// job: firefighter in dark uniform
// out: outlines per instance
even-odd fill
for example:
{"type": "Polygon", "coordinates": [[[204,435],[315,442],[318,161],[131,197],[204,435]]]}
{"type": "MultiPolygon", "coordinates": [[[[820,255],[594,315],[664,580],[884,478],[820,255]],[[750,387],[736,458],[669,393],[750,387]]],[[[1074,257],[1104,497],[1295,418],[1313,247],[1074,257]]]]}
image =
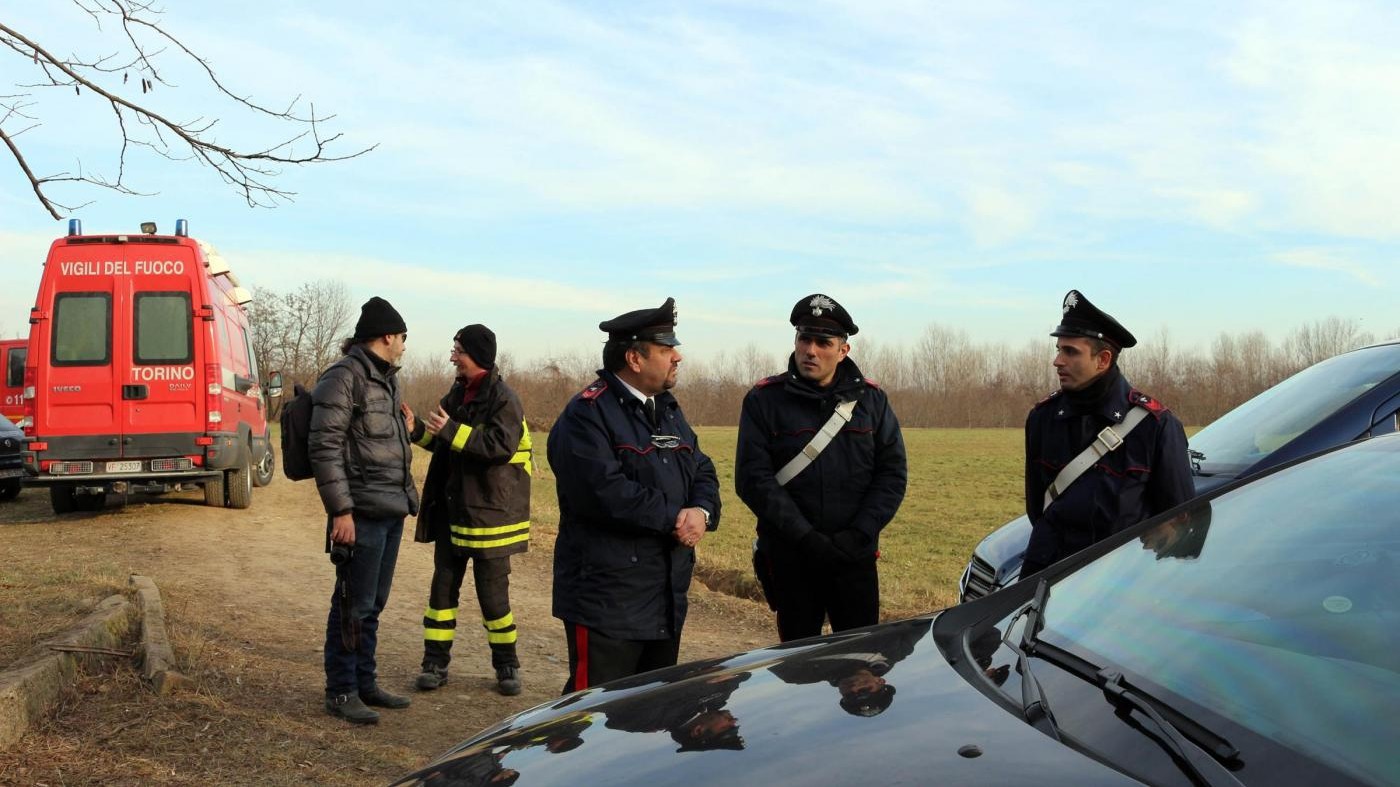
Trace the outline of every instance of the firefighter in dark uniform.
{"type": "Polygon", "coordinates": [[[553,615],[564,622],[571,670],[564,692],[580,690],[606,681],[675,664],[687,608],[687,594],[695,561],[694,548],[707,531],[716,530],[721,512],[717,474],[671,392],[682,356],[676,348],[674,300],[668,298],[661,307],[630,312],[598,325],[608,336],[597,380],[570,399],[548,437],[548,459],[557,479],[560,519],[554,557],[553,615]]]}
{"type": "Polygon", "coordinates": [[[1051,334],[1057,338],[1054,364],[1061,387],[1033,407],[1026,422],[1026,506],[1032,529],[1021,574],[1024,578],[1092,544],[1193,497],[1194,491],[1183,425],[1162,403],[1132,388],[1117,365],[1121,350],[1135,346],[1136,338],[1116,320],[1093,305],[1079,292],[1073,289],[1064,297],[1061,322],[1051,334]],[[1057,481],[1064,468],[1091,447],[1082,462],[1091,463],[1073,482],[1057,481]],[[1116,438],[1136,408],[1141,420],[1116,438]]]}
{"type": "Polygon", "coordinates": [[[848,337],[859,330],[843,307],[827,295],[815,294],[798,301],[789,318],[796,330],[795,347],[786,372],[759,381],[743,400],[737,447],[735,476],[737,493],[758,519],[755,567],[770,605],[776,612],[780,638],[784,641],[819,635],[827,618],[834,632],[875,624],[879,617],[879,590],[876,564],[880,533],[899,510],[907,484],[906,453],[899,425],[885,392],[863,375],[849,355],[848,337]],[[809,464],[801,465],[817,446],[813,439],[826,432],[830,440],[809,464]],[[855,404],[844,421],[836,412],[855,404]]]}
{"type": "Polygon", "coordinates": [[[418,421],[412,441],[432,451],[414,541],[434,544],[434,570],[424,621],[424,657],[416,686],[421,690],[434,690],[446,682],[456,624],[459,594],[469,560],[472,565],[474,582],[499,691],[507,696],[521,693],[516,645],[517,631],[509,600],[510,555],[527,551],[530,533],[529,510],[533,466],[531,440],[520,399],[501,377],[495,362],[497,350],[495,334],[483,325],[472,324],[456,333],[450,358],[459,376],[436,410],[418,421]]]}

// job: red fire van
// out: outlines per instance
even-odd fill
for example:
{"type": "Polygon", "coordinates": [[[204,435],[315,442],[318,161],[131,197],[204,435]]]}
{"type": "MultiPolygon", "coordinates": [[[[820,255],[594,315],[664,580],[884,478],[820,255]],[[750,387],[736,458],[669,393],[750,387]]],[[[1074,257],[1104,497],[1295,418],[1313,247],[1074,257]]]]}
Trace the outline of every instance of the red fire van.
{"type": "Polygon", "coordinates": [[[3,384],[0,384],[0,415],[17,423],[23,418],[23,372],[27,350],[27,339],[0,339],[0,364],[3,364],[3,384]]]}
{"type": "Polygon", "coordinates": [[[188,236],[186,221],[178,220],[174,236],[158,235],[154,223],[143,224],[141,233],[83,235],[78,220],[72,219],[67,236],[52,243],[33,310],[24,375],[24,430],[29,439],[24,459],[30,485],[48,485],[54,512],[100,509],[109,494],[172,491],[187,485],[201,485],[208,505],[245,508],[251,504],[252,488],[271,482],[274,458],[256,360],[252,353],[245,305],[252,299],[212,247],[188,236]]]}

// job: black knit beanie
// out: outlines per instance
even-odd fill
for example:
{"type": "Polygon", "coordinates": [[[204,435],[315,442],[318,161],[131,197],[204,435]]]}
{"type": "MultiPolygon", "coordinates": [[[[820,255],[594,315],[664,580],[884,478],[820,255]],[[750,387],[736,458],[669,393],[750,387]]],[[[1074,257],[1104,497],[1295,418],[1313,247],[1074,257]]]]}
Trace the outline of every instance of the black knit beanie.
{"type": "Polygon", "coordinates": [[[354,339],[370,339],[382,336],[407,333],[406,324],[398,311],[387,301],[375,295],[362,305],[360,317],[355,327],[354,339]]]}
{"type": "Polygon", "coordinates": [[[454,337],[454,341],[483,369],[490,369],[495,365],[497,350],[496,336],[489,328],[480,324],[472,324],[460,329],[454,337]]]}

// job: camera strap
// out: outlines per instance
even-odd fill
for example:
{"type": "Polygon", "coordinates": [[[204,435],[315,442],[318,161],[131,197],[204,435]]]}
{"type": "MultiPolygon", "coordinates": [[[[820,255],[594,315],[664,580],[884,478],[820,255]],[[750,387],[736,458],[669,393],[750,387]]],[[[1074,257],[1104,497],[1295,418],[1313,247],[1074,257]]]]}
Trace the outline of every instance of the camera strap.
{"type": "Polygon", "coordinates": [[[360,630],[360,620],[356,616],[351,591],[351,585],[349,575],[349,562],[345,561],[336,565],[337,584],[336,589],[336,602],[339,608],[340,631],[342,644],[346,650],[353,652],[358,650],[360,630]]]}

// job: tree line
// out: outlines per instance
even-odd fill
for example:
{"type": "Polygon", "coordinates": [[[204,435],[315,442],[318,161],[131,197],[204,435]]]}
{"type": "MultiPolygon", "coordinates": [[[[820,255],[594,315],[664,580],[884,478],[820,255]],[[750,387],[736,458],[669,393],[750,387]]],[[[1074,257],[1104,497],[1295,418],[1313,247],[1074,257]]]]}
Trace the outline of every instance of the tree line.
{"type": "MultiPolygon", "coordinates": [[[[974,341],[966,331],[931,323],[912,344],[853,341],[851,355],[866,376],[877,381],[888,393],[902,425],[912,427],[1021,427],[1030,406],[1058,386],[1051,364],[1054,351],[1051,337],[1016,345],[974,341]]],[[[1296,327],[1277,343],[1260,331],[1217,335],[1206,349],[1177,347],[1165,329],[1123,353],[1120,364],[1134,386],[1166,403],[1188,425],[1203,425],[1293,373],[1336,354],[1383,339],[1361,329],[1354,319],[1329,317],[1296,327]]],[[[340,342],[352,332],[355,313],[342,283],[319,280],[286,292],[256,287],[250,313],[258,359],[265,372],[282,371],[289,395],[294,381],[310,387],[320,372],[338,358],[340,342]]],[[[790,348],[749,345],[700,360],[690,355],[682,364],[677,394],[692,424],[718,426],[737,426],[742,398],[757,380],[785,370],[790,348]]],[[[521,360],[505,351],[496,359],[503,375],[521,396],[532,428],[546,431],[570,397],[592,381],[602,359],[577,355],[521,360]]],[[[452,383],[452,370],[439,354],[410,359],[399,373],[405,399],[416,412],[430,411],[452,383]]]]}

